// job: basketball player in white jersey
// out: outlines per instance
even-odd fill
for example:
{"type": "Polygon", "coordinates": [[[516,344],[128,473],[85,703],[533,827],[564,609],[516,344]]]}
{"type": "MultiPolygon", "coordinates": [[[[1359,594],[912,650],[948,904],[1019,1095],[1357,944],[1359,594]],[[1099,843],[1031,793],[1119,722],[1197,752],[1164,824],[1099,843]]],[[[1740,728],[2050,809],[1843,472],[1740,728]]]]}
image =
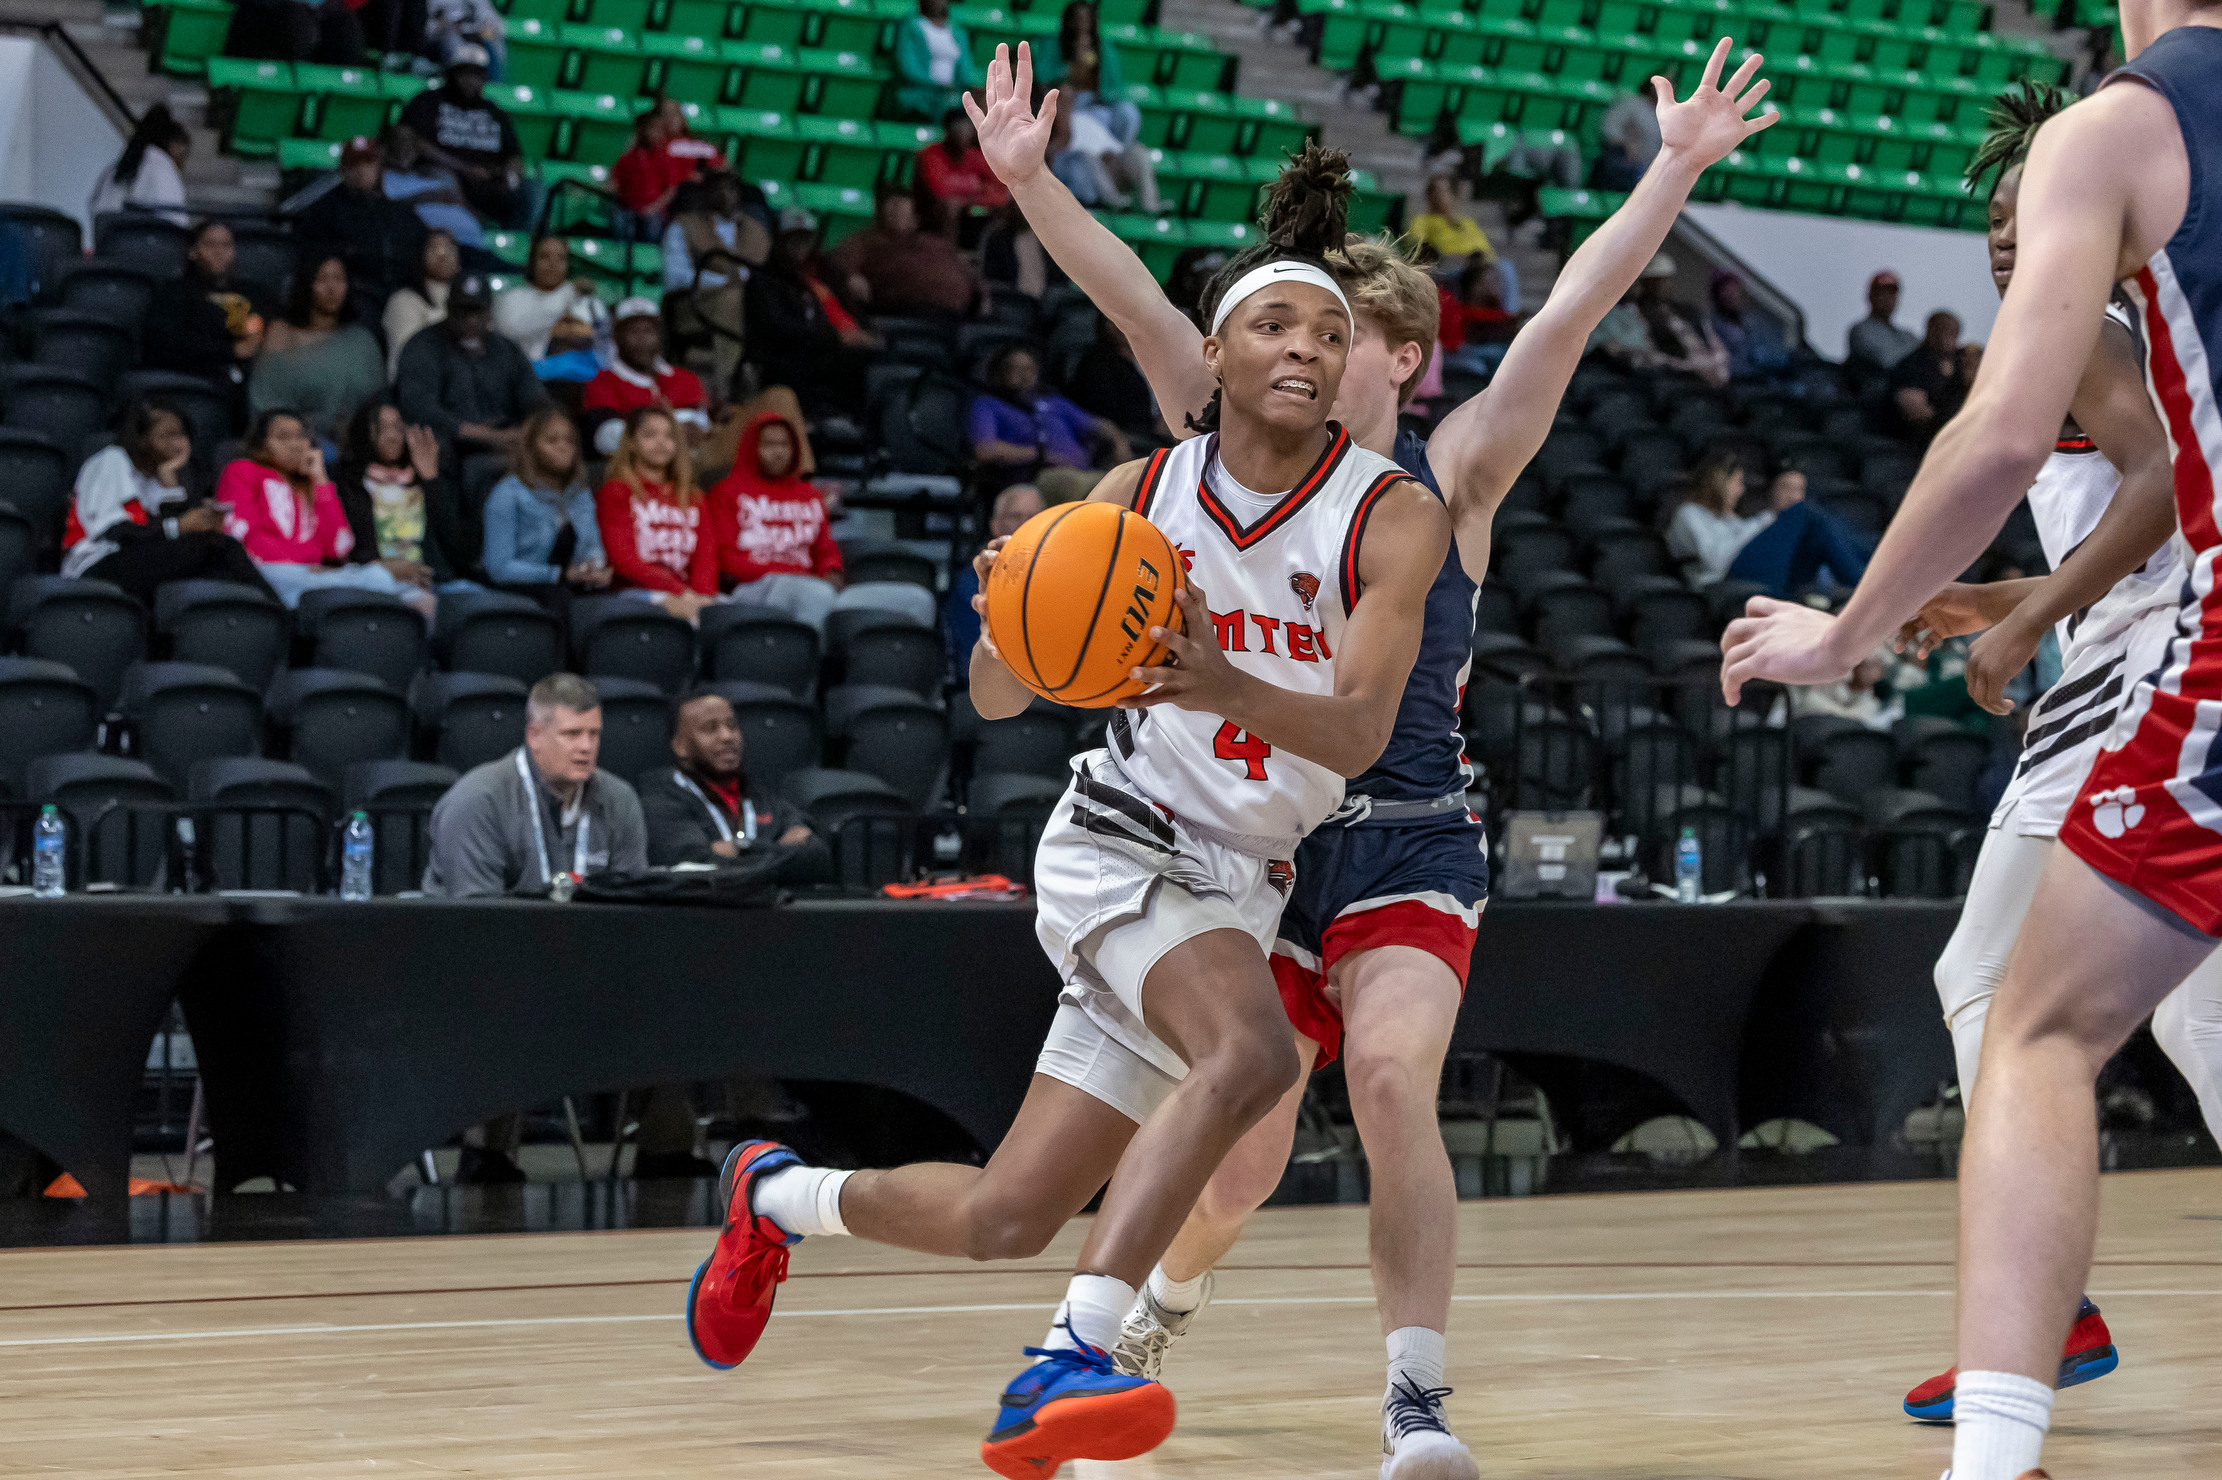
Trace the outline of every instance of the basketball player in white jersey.
{"type": "Polygon", "coordinates": [[[2222,594],[2214,579],[2222,553],[2222,419],[2222,184],[2210,162],[2222,156],[2222,4],[2174,0],[2126,0],[2121,15],[2130,63],[2043,127],[2031,147],[2018,191],[2016,271],[1966,406],[1940,433],[1855,594],[1837,617],[1760,598],[1724,634],[1723,689],[1733,702],[1748,679],[1807,684],[1838,680],[1982,552],[2043,465],[2095,350],[2114,285],[2124,283],[2138,307],[2146,348],[2146,382],[2171,441],[2178,526],[2189,555],[2175,630],[2158,669],[2139,676],[2050,853],[1987,1019],[1981,1073],[1961,1160],[1958,1339],[1953,1470],[1956,1480],[2010,1480],[2038,1474],[2063,1344],[2090,1271],[2098,1204],[2095,1076],[2140,1021],[2213,954],[2222,925],[2222,594]]]}
{"type": "MultiPolygon", "coordinates": [[[[1438,288],[1386,239],[1350,237],[1332,263],[1357,312],[1356,335],[1333,413],[1361,447],[1389,456],[1441,495],[1453,521],[1457,549],[1430,590],[1421,647],[1388,751],[1367,775],[1352,779],[1350,805],[1306,842],[1272,959],[1301,1060],[1310,1069],[1341,1055],[1371,1178],[1369,1245],[1388,1369],[1382,1407],[1383,1480],[1475,1480],[1477,1465],[1448,1428],[1445,1339],[1456,1273],[1457,1192],[1435,1113],[1443,1061],[1459,1011],[1487,887],[1486,838],[1467,808],[1458,711],[1470,663],[1476,589],[1490,564],[1490,527],[1501,500],[1545,439],[1591,333],[1657,252],[1700,172],[1775,119],[1750,115],[1768,91],[1754,55],[1722,83],[1730,41],[1722,40],[1686,101],[1656,83],[1662,151],[1630,198],[1565,263],[1546,302],[1519,331],[1490,387],[1447,415],[1429,440],[1399,429],[1399,412],[1421,381],[1441,325],[1438,288]]],[[[1176,436],[1214,391],[1198,357],[1201,328],[1167,300],[1157,278],[1045,168],[1044,152],[1061,94],[1033,103],[1030,47],[998,48],[980,100],[967,99],[985,155],[1049,253],[1127,337],[1176,436]]],[[[1303,1090],[1301,1082],[1229,1155],[1144,1289],[1113,1353],[1120,1370],[1154,1376],[1210,1298],[1212,1271],[1287,1168],[1303,1090]]]]}
{"type": "MultiPolygon", "coordinates": [[[[2114,304],[2071,404],[2071,416],[2027,496],[2052,575],[2039,579],[1946,587],[1899,636],[1922,658],[1942,639],[1979,632],[1966,677],[1973,699],[1994,714],[2012,709],[2001,691],[2031,661],[2046,630],[2057,632],[2062,675],[2031,708],[2024,750],[1979,854],[1958,925],[1936,968],[1936,980],[1953,1043],[1964,1103],[1973,1097],[1985,1017],[2052,846],[2132,682],[2157,667],[2171,635],[2185,571],[2174,539],[2176,516],[2167,437],[2145,390],[2141,351],[2130,312],[2114,304]]],[[[2016,266],[2016,212],[2023,161],[2037,129],[2072,99],[2054,87],[2023,84],[1994,107],[1992,128],[1968,173],[1973,185],[1996,179],[1989,198],[1989,248],[1994,282],[2004,295],[2016,266]]],[[[2157,1040],[2196,1088],[2211,1129],[2222,1135],[2222,1040],[2222,956],[2204,964],[2164,1002],[2153,1023],[2157,1040]]],[[[2113,1371],[2119,1362],[2111,1333],[2095,1305],[2085,1298],[2063,1352],[2057,1386],[2081,1385],[2113,1371]]],[[[1903,1409],[1916,1419],[1947,1420],[1952,1416],[1955,1374],[1949,1370],[1908,1392],[1903,1409]]]]}
{"type": "MultiPolygon", "coordinates": [[[[1021,1114],[985,1168],[927,1165],[853,1173],[806,1167],[786,1148],[755,1141],[736,1148],[722,1180],[729,1223],[689,1294],[689,1333],[705,1362],[730,1368],[752,1350],[797,1237],[846,1233],[925,1252],[985,1258],[1030,1257],[1110,1182],[1039,1360],[1006,1388],[981,1456],[1005,1476],[1050,1476],[1065,1459],[1125,1459],[1154,1447],[1172,1429],[1173,1399],[1155,1380],[1115,1373],[1107,1352],[1144,1279],[1229,1147],[1284,1094],[1299,1072],[1267,957],[1298,842],[1342,801],[1344,777],[1365,771],[1384,747],[1416,649],[1425,597],[1450,545],[1441,503],[1327,419],[1344,369],[1353,315],[1322,254],[1343,240],[1349,185],[1345,160],[1310,147],[1286,168],[1268,199],[1268,245],[1237,256],[1213,283],[1204,359],[1217,383],[1212,435],[1112,472],[1090,497],[1136,506],[1179,547],[1191,584],[1179,597],[1186,635],[1151,628],[1173,657],[1136,673],[1149,687],[1117,714],[1112,747],[1083,755],[1036,858],[1039,933],[1066,986],[1021,1114]]],[[[986,718],[1018,714],[1032,699],[985,638],[971,658],[971,698],[986,718]]],[[[986,588],[996,550],[979,560],[986,588]]]]}

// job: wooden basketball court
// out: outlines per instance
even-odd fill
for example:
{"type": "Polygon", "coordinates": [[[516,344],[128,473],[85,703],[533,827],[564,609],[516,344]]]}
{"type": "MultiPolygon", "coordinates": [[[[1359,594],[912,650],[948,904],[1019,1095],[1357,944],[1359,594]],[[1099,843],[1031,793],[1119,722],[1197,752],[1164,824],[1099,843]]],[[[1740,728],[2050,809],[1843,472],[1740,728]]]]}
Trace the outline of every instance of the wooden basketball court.
{"type": "MultiPolygon", "coordinates": [[[[676,1314],[708,1234],[657,1231],[0,1252],[0,1474],[129,1478],[156,1475],[590,1477],[973,1477],[994,1395],[1041,1332],[1078,1234],[1025,1266],[967,1266],[830,1239],[804,1246],[759,1354],[737,1373],[712,1373],[691,1356],[676,1314]]],[[[1451,1354],[1452,1416],[1489,1476],[1935,1478],[1949,1459],[1950,1430],[1910,1424],[1896,1409],[1902,1390],[1950,1362],[1953,1188],[1937,1183],[1505,1199],[1465,1204],[1451,1354]]],[[[1364,1257],[1365,1209],[1334,1206],[1264,1212],[1231,1260],[1214,1307],[1167,1372],[1183,1413],[1175,1437],[1146,1462],[1076,1467],[1080,1476],[1374,1477],[1381,1353],[1364,1257]]],[[[2062,1396],[2047,1464],[2056,1476],[2222,1474],[2222,1171],[2110,1176],[2095,1291],[2125,1352],[2119,1374],[2062,1396]]]]}

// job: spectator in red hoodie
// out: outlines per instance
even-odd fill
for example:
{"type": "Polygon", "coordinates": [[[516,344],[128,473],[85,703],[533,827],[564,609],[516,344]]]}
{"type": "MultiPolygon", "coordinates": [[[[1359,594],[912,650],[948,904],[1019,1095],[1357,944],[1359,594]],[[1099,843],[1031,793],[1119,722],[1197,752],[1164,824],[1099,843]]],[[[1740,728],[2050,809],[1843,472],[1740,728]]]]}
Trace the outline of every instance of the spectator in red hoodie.
{"type": "Polygon", "coordinates": [[[663,356],[662,320],[658,306],[644,297],[624,299],[614,311],[612,335],[616,358],[587,384],[581,398],[581,409],[596,451],[605,456],[613,454],[630,414],[646,406],[658,406],[670,412],[686,432],[689,446],[709,433],[708,397],[702,382],[692,371],[671,365],[663,356]]]}
{"type": "Polygon", "coordinates": [[[995,176],[978,144],[978,133],[962,108],[952,108],[943,115],[943,139],[920,150],[916,157],[915,177],[922,194],[938,203],[952,232],[968,240],[977,238],[978,229],[966,232],[960,230],[968,211],[990,212],[1006,205],[1010,198],[1008,188],[995,176]]]}
{"type": "Polygon", "coordinates": [[[781,412],[769,411],[757,415],[743,430],[731,473],[712,490],[710,501],[718,565],[738,599],[774,606],[821,630],[844,579],[841,553],[833,537],[822,493],[800,474],[800,430],[781,412]]]}
{"type": "Polygon", "coordinates": [[[620,156],[611,173],[611,185],[627,208],[641,217],[647,229],[641,239],[660,237],[678,188],[690,180],[726,167],[722,153],[714,144],[691,137],[684,107],[674,98],[661,97],[635,121],[632,145],[620,156]]]}
{"type": "Polygon", "coordinates": [[[709,502],[695,486],[691,459],[683,452],[678,427],[671,412],[655,405],[632,411],[607,467],[607,480],[596,496],[597,522],[615,589],[634,591],[692,622],[717,593],[719,563],[704,513],[709,502]]]}

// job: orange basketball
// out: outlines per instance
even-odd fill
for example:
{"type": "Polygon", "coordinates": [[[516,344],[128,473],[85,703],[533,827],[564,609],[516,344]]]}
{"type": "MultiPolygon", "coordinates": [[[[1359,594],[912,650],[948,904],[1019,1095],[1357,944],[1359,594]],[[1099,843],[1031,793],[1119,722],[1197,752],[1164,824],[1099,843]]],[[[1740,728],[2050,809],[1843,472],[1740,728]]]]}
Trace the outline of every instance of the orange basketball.
{"type": "Polygon", "coordinates": [[[1106,707],[1141,690],[1130,670],[1162,663],[1167,650],[1147,635],[1153,625],[1181,632],[1185,627],[1173,594],[1187,585],[1181,557],[1161,532],[1142,516],[1109,502],[1080,502],[1047,509],[1024,524],[1000,551],[986,585],[986,626],[1004,661],[1028,688],[1054,701],[1077,707],[1106,707]]]}

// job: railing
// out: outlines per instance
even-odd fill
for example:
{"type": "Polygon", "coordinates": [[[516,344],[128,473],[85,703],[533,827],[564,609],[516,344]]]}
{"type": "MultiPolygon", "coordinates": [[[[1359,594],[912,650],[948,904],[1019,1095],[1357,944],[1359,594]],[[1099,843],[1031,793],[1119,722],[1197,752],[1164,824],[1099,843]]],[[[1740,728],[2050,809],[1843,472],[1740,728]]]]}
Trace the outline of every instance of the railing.
{"type": "Polygon", "coordinates": [[[92,817],[75,872],[84,882],[179,893],[201,893],[227,889],[287,890],[307,894],[326,893],[331,885],[332,823],[323,813],[304,805],[276,803],[176,803],[117,799],[104,804],[92,817]]]}
{"type": "Polygon", "coordinates": [[[0,13],[0,31],[33,33],[64,53],[66,66],[95,93],[99,101],[128,135],[136,126],[138,119],[128,103],[61,23],[49,18],[0,13]]]}

